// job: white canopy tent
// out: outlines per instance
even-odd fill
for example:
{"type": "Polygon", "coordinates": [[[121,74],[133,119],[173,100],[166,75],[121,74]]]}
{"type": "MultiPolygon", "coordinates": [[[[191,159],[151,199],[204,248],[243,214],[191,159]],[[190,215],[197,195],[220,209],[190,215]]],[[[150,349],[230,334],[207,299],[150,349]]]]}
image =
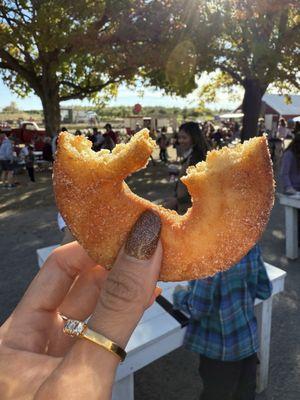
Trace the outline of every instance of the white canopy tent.
{"type": "Polygon", "coordinates": [[[220,115],[220,118],[225,119],[238,119],[243,117],[245,115],[242,113],[228,113],[220,115]]]}

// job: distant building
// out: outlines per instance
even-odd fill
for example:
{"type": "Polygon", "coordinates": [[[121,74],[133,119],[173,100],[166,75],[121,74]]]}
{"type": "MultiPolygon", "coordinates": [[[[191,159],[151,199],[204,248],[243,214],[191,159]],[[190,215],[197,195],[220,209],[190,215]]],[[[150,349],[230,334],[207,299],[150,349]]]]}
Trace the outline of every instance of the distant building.
{"type": "MultiPolygon", "coordinates": [[[[294,125],[292,121],[294,117],[300,116],[300,95],[289,95],[290,99],[291,100],[287,101],[286,96],[282,95],[274,94],[265,94],[262,99],[262,104],[261,109],[260,116],[264,118],[265,124],[265,128],[271,131],[276,131],[278,126],[279,120],[282,117],[287,121],[289,126],[294,125]]],[[[243,115],[241,112],[242,108],[242,104],[235,111],[236,114],[231,115],[243,115]]]]}
{"type": "Polygon", "coordinates": [[[155,131],[164,127],[171,128],[172,133],[177,130],[177,121],[176,116],[169,116],[167,115],[162,117],[162,116],[155,115],[150,117],[140,116],[129,116],[124,118],[124,124],[126,129],[128,133],[136,131],[137,126],[140,128],[138,129],[147,128],[150,130],[155,131]]]}
{"type": "Polygon", "coordinates": [[[70,107],[61,107],[60,110],[61,118],[61,122],[64,123],[72,123],[73,121],[73,109],[70,107]]]}
{"type": "Polygon", "coordinates": [[[265,121],[265,125],[266,129],[273,130],[277,130],[278,122],[281,117],[286,118],[287,122],[292,121],[293,117],[300,116],[300,95],[290,95],[291,101],[287,103],[286,99],[284,95],[270,94],[266,94],[263,96],[262,103],[261,114],[265,121]]]}
{"type": "Polygon", "coordinates": [[[98,118],[96,112],[92,111],[81,110],[77,110],[72,107],[61,107],[60,111],[61,115],[61,122],[64,123],[85,123],[91,125],[95,125],[99,123],[98,118]]]}

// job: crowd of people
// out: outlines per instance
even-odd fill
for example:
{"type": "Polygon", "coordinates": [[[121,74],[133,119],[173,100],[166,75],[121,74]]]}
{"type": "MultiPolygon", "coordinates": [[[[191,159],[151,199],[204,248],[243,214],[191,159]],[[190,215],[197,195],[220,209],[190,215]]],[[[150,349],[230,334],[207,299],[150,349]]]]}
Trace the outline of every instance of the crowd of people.
{"type": "MultiPolygon", "coordinates": [[[[36,148],[34,140],[30,143],[20,146],[17,142],[16,138],[9,136],[2,132],[0,138],[0,158],[2,171],[1,178],[3,186],[8,189],[14,188],[16,184],[14,177],[21,168],[25,167],[28,173],[29,182],[35,182],[35,164],[37,164],[35,149],[36,148]]],[[[228,145],[234,145],[240,142],[241,126],[237,121],[229,120],[215,122],[209,121],[197,124],[199,130],[205,139],[210,149],[218,149],[228,145]]],[[[291,139],[300,133],[300,122],[297,121],[293,129],[289,129],[285,120],[282,117],[279,121],[277,131],[272,132],[268,132],[265,127],[263,118],[259,120],[258,129],[258,135],[267,134],[271,156],[272,160],[276,167],[281,164],[284,150],[284,144],[286,139],[291,139]]],[[[184,151],[180,142],[180,134],[176,131],[170,134],[166,126],[159,129],[151,131],[151,137],[155,139],[159,149],[159,157],[162,162],[169,165],[170,176],[175,179],[179,169],[169,162],[169,156],[168,149],[172,146],[176,152],[176,161],[181,161],[185,159],[184,151]]],[[[92,150],[97,151],[104,149],[112,150],[117,144],[125,139],[118,132],[114,131],[111,124],[108,123],[104,126],[102,131],[96,127],[91,130],[76,130],[73,135],[84,135],[92,141],[92,150]]],[[[39,139],[39,145],[42,149],[38,162],[39,164],[43,163],[51,167],[55,155],[58,137],[58,133],[52,138],[44,136],[42,147],[39,139]]],[[[131,134],[134,134],[141,129],[139,125],[131,134]]],[[[68,128],[62,127],[60,131],[66,131],[68,128]]],[[[155,164],[153,157],[151,157],[152,163],[155,164]]],[[[130,140],[129,135],[125,140],[130,140]]]]}
{"type": "MultiPolygon", "coordinates": [[[[37,139],[42,150],[38,152],[35,151],[36,145],[34,137],[31,142],[23,144],[18,143],[18,139],[12,135],[6,135],[6,133],[0,131],[0,152],[1,174],[1,179],[3,187],[7,189],[11,189],[17,187],[16,176],[23,167],[27,170],[29,182],[34,183],[35,181],[35,166],[37,162],[36,158],[38,153],[38,164],[43,164],[51,168],[54,161],[58,138],[58,134],[68,130],[63,126],[58,133],[52,138],[47,136],[43,137],[43,144],[41,147],[41,137],[37,139]]],[[[92,148],[95,152],[104,149],[112,150],[119,141],[118,133],[113,130],[111,124],[105,124],[103,133],[97,128],[93,128],[93,130],[88,130],[84,133],[79,130],[74,131],[74,135],[81,135],[85,134],[92,141],[92,148]]]]}
{"type": "MultiPolygon", "coordinates": [[[[12,136],[8,136],[4,133],[0,131],[0,160],[2,172],[1,173],[1,179],[3,187],[9,189],[15,188],[17,186],[16,175],[24,166],[27,171],[29,182],[34,183],[35,181],[35,169],[36,159],[34,151],[34,143],[27,143],[20,147],[18,145],[16,139],[12,136]]],[[[42,154],[44,160],[50,164],[53,162],[51,143],[51,138],[45,136],[45,141],[42,154]]]]}
{"type": "MultiPolygon", "coordinates": [[[[10,189],[16,187],[14,177],[18,170],[24,166],[26,168],[30,182],[35,182],[35,167],[36,161],[35,152],[36,144],[34,140],[30,143],[27,143],[21,147],[13,136],[7,136],[2,132],[0,138],[0,158],[2,170],[1,178],[4,187],[10,189]]],[[[240,143],[241,127],[240,123],[234,120],[221,120],[216,122],[208,121],[197,123],[199,129],[205,138],[210,149],[218,149],[228,145],[240,143]]],[[[297,121],[293,129],[289,129],[286,122],[282,117],[279,121],[277,130],[272,132],[268,132],[265,127],[263,118],[260,118],[258,126],[258,135],[267,134],[271,156],[274,164],[276,165],[281,163],[284,150],[284,144],[286,139],[292,139],[298,133],[300,133],[300,122],[297,121]]],[[[92,150],[97,151],[104,149],[112,150],[116,144],[130,139],[130,135],[134,134],[141,129],[139,125],[125,139],[118,132],[114,131],[111,124],[108,123],[104,126],[102,131],[96,127],[92,129],[82,130],[77,129],[73,135],[84,135],[92,141],[92,150]]],[[[159,157],[162,162],[168,164],[169,162],[169,156],[168,149],[172,146],[176,152],[176,161],[184,160],[184,156],[181,144],[179,138],[179,132],[174,131],[171,135],[167,127],[162,127],[161,129],[151,130],[151,138],[155,139],[159,149],[159,157]]],[[[51,166],[55,156],[58,137],[58,133],[52,138],[48,137],[38,138],[40,147],[42,148],[38,163],[44,163],[51,166]],[[42,147],[40,141],[43,140],[42,147]]],[[[177,173],[172,163],[170,166],[170,174],[174,177],[177,173]]],[[[66,131],[66,127],[62,127],[60,131],[66,131]]],[[[154,165],[155,163],[152,156],[151,158],[154,165]]]]}
{"type": "MultiPolygon", "coordinates": [[[[259,244],[255,245],[244,258],[225,272],[220,272],[209,278],[191,281],[187,287],[177,285],[174,292],[174,307],[189,314],[190,318],[184,342],[187,349],[197,353],[200,359],[199,373],[203,383],[202,400],[254,400],[255,396],[259,346],[254,304],[256,298],[267,299],[272,293],[272,286],[265,268],[259,244]]],[[[97,301],[98,287],[85,316],[92,314],[90,325],[93,329],[100,330],[108,339],[113,339],[124,348],[143,311],[155,299],[154,290],[161,260],[161,246],[158,240],[160,228],[159,216],[143,214],[128,239],[126,246],[122,249],[114,267],[107,280],[102,279],[104,272],[98,272],[102,287],[101,301],[97,301]],[[110,279],[119,280],[128,265],[135,272],[148,288],[139,300],[144,305],[136,307],[137,301],[130,294],[125,308],[121,305],[123,297],[118,296],[117,300],[106,299],[110,279]],[[140,254],[135,246],[151,247],[152,251],[147,259],[135,260],[135,254],[140,254]],[[145,243],[140,243],[135,238],[145,227],[154,235],[145,243]],[[105,310],[110,301],[121,302],[112,313],[105,310]],[[129,303],[133,313],[129,318],[125,310],[129,303]]],[[[79,268],[83,271],[95,266],[77,243],[67,245],[48,261],[11,318],[2,328],[3,344],[3,358],[10,352],[18,352],[9,345],[15,341],[13,326],[26,328],[30,322],[32,332],[41,327],[31,308],[31,300],[37,306],[45,327],[43,340],[49,341],[46,332],[57,332],[62,329],[63,321],[59,316],[64,307],[71,281],[59,269],[79,268]],[[50,281],[49,294],[45,297],[44,280],[50,281]],[[49,306],[58,314],[55,320],[49,317],[49,306]],[[72,259],[73,264],[63,267],[67,259],[72,259]],[[63,289],[58,283],[62,279],[67,280],[63,289]],[[23,319],[24,309],[29,320],[23,319]]],[[[191,197],[179,178],[186,173],[187,168],[205,160],[209,149],[223,146],[222,140],[227,137],[235,141],[239,136],[239,127],[237,123],[216,129],[209,121],[201,125],[195,122],[186,122],[179,127],[179,131],[170,138],[165,127],[156,134],[156,141],[160,151],[160,161],[168,163],[167,148],[173,144],[180,162],[180,170],[174,184],[173,196],[162,203],[167,208],[175,210],[182,216],[191,206],[191,197]]],[[[75,374],[77,370],[70,366],[70,359],[86,354],[89,350],[86,344],[77,344],[70,349],[66,342],[59,350],[60,366],[54,363],[51,351],[43,355],[47,363],[40,362],[36,357],[40,350],[33,338],[31,344],[19,335],[17,349],[28,352],[29,365],[37,365],[37,371],[43,370],[43,379],[37,378],[35,387],[28,385],[25,374],[16,387],[16,391],[48,396],[61,390],[61,377],[64,376],[64,388],[72,393],[72,379],[68,380],[68,373],[75,374]]],[[[84,383],[89,382],[94,393],[108,399],[110,395],[118,359],[103,348],[89,358],[98,376],[77,374],[84,383]],[[99,381],[105,391],[105,396],[99,394],[99,381]]],[[[300,125],[296,125],[291,142],[283,153],[282,172],[283,192],[293,194],[300,190],[300,125]]],[[[13,186],[13,141],[1,133],[0,156],[3,182],[13,186]]],[[[108,123],[103,134],[96,127],[89,137],[94,151],[105,149],[112,150],[120,139],[108,123]]],[[[33,147],[27,144],[20,153],[25,162],[29,177],[34,182],[34,160],[33,147]]],[[[58,137],[53,137],[52,142],[45,140],[47,157],[52,160],[58,137]]],[[[278,140],[286,139],[288,133],[285,124],[281,120],[278,130],[278,140]]],[[[5,370],[7,381],[13,378],[5,370]]],[[[82,385],[82,395],[86,394],[84,385],[82,385]]],[[[78,129],[74,135],[83,134],[78,129]]],[[[7,361],[13,363],[13,357],[7,361]]],[[[84,287],[85,283],[78,280],[84,287]]]]}

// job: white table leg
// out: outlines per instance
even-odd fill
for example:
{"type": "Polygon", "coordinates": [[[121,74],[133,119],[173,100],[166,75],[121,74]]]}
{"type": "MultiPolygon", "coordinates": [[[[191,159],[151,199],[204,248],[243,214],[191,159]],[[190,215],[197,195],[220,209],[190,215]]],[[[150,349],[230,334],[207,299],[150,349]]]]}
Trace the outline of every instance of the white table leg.
{"type": "Polygon", "coordinates": [[[112,400],[134,400],[134,374],[130,374],[130,375],[126,377],[119,381],[115,382],[114,386],[113,387],[112,400]]]}
{"type": "Polygon", "coordinates": [[[285,216],[286,244],[286,256],[291,259],[296,259],[298,256],[298,211],[297,209],[293,207],[285,206],[285,216]]]}
{"type": "Polygon", "coordinates": [[[259,393],[263,391],[267,388],[268,383],[269,363],[270,348],[271,330],[272,308],[272,295],[270,298],[264,301],[255,308],[256,315],[258,324],[259,344],[260,348],[259,353],[260,363],[258,371],[257,388],[257,392],[259,393]]]}

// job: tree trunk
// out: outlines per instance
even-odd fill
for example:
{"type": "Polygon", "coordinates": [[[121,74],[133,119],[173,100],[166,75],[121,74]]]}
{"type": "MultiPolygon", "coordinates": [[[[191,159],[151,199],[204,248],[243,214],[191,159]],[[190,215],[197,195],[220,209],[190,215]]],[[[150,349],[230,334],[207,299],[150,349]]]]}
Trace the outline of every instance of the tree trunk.
{"type": "Polygon", "coordinates": [[[258,121],[260,113],[261,108],[262,98],[266,90],[266,89],[258,79],[245,78],[243,86],[244,86],[245,91],[242,106],[242,110],[244,114],[243,121],[243,125],[241,134],[241,138],[242,142],[250,138],[258,135],[258,121]]]}
{"type": "Polygon", "coordinates": [[[43,111],[45,124],[46,134],[51,137],[55,136],[58,132],[60,127],[60,102],[59,97],[58,86],[49,83],[48,79],[47,82],[43,82],[43,89],[40,95],[43,107],[43,111]]]}
{"type": "Polygon", "coordinates": [[[58,96],[43,96],[41,99],[42,101],[45,126],[47,136],[53,137],[54,136],[58,133],[60,126],[60,111],[59,100],[58,96]]]}

